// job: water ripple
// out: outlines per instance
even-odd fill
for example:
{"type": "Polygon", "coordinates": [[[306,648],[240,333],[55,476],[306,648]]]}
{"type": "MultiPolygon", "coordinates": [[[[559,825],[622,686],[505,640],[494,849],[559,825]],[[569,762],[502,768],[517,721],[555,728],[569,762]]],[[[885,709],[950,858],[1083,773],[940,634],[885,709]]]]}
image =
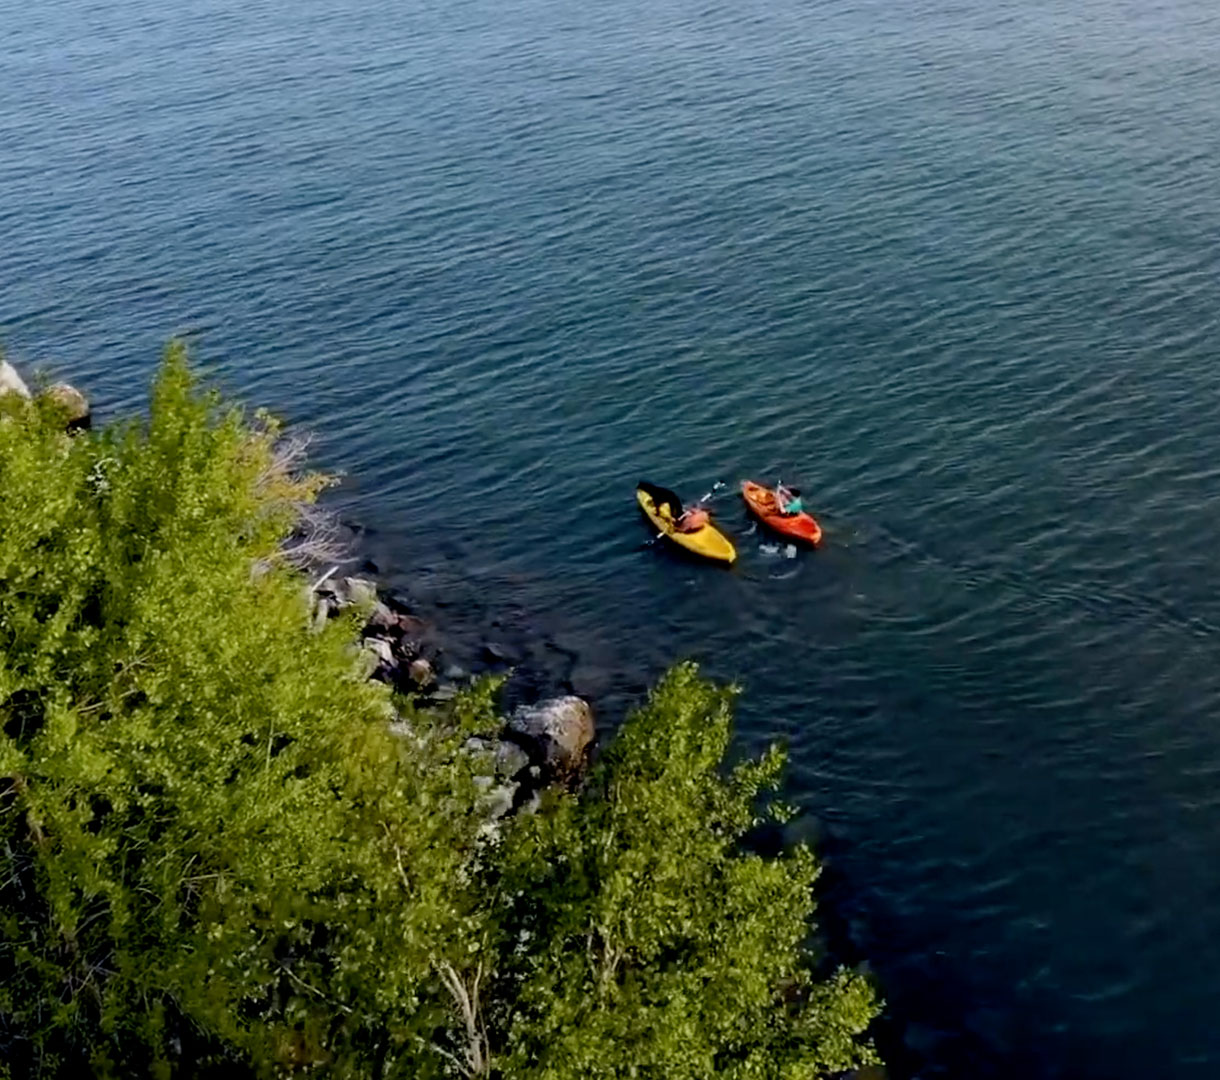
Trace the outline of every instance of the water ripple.
{"type": "Polygon", "coordinates": [[[898,1012],[938,1035],[910,1053],[921,1076],[1211,1077],[1220,1058],[1214,1023],[1220,813],[1215,514],[1220,491],[1218,205],[1216,6],[1202,2],[1050,5],[785,1],[751,9],[719,0],[576,7],[548,0],[272,5],[4,4],[0,106],[0,329],[17,359],[45,364],[90,386],[104,415],[134,406],[166,334],[190,328],[221,383],[318,429],[325,465],[346,471],[345,509],[377,528],[386,561],[418,567],[416,588],[443,588],[477,622],[499,606],[534,617],[613,718],[677,655],[743,682],[741,743],[752,748],[780,736],[792,746],[792,793],[827,824],[828,889],[848,932],[872,959],[898,1012]],[[648,475],[693,495],[746,474],[802,482],[827,531],[825,550],[794,561],[769,557],[731,491],[713,507],[743,551],[733,572],[713,574],[652,547],[630,501],[635,480],[648,475]]]}

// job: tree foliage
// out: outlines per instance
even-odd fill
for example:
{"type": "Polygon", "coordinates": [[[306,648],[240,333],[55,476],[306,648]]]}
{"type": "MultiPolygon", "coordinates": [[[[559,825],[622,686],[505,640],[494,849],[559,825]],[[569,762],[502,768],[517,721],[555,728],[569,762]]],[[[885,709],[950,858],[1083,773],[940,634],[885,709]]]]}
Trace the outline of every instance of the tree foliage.
{"type": "Polygon", "coordinates": [[[169,348],[145,419],[68,438],[49,406],[0,400],[0,1055],[15,1075],[247,1075],[587,1077],[814,1077],[871,1059],[861,1035],[877,1008],[863,979],[845,972],[815,979],[808,945],[816,860],[802,848],[774,860],[746,853],[741,845],[782,765],[777,751],[721,776],[730,730],[729,695],[678,667],[615,739],[582,794],[554,795],[540,811],[488,832],[463,739],[497,726],[492,685],[477,686],[441,715],[421,714],[365,679],[351,619],[310,630],[303,578],[283,560],[283,540],[326,481],[292,471],[273,421],[232,408],[198,387],[181,346],[169,348]],[[391,733],[395,707],[410,720],[411,738],[391,733]]]}
{"type": "MultiPolygon", "coordinates": [[[[504,886],[511,898],[501,922],[520,945],[503,972],[516,983],[508,1004],[506,1075],[554,1080],[571,1077],[818,1077],[871,1060],[857,1040],[876,1012],[872,992],[862,977],[841,971],[824,983],[813,979],[808,948],[817,862],[803,846],[776,860],[743,851],[741,840],[765,819],[757,811],[760,795],[776,785],[784,758],[776,749],[721,776],[731,730],[730,692],[701,679],[691,664],[672,670],[613,742],[582,797],[564,796],[552,812],[524,822],[504,861],[504,886]]],[[[785,808],[772,804],[766,816],[783,819],[785,808]]]]}

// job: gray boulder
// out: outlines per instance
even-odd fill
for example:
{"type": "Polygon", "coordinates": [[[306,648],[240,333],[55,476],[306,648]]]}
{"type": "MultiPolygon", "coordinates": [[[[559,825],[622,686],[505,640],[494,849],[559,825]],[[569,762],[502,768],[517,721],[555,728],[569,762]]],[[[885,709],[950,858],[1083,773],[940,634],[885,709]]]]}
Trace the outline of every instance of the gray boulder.
{"type": "Polygon", "coordinates": [[[495,748],[495,766],[497,775],[510,779],[522,773],[531,763],[527,752],[515,743],[506,740],[498,742],[495,748]]]}
{"type": "Polygon", "coordinates": [[[542,805],[542,791],[538,789],[534,789],[527,800],[520,806],[519,813],[523,815],[531,815],[537,813],[542,805]]]}
{"type": "Polygon", "coordinates": [[[396,623],[398,630],[403,636],[418,638],[426,632],[428,626],[421,618],[405,613],[397,613],[396,618],[396,623]]]}
{"type": "Polygon", "coordinates": [[[316,598],[312,609],[311,628],[315,633],[320,633],[325,626],[332,613],[331,601],[328,597],[322,596],[316,598]]]}
{"type": "Polygon", "coordinates": [[[363,640],[362,647],[375,658],[378,664],[389,668],[396,667],[396,662],[392,648],[389,642],[379,638],[369,637],[363,640]]]}
{"type": "Polygon", "coordinates": [[[431,684],[434,680],[433,668],[427,659],[420,657],[411,661],[408,668],[408,675],[412,682],[422,688],[431,684]]]}
{"type": "MultiPolygon", "coordinates": [[[[472,735],[463,744],[464,751],[478,759],[480,768],[490,768],[495,778],[511,780],[528,767],[530,758],[522,748],[509,741],[472,735]]],[[[483,784],[488,787],[494,781],[492,776],[476,777],[476,785],[483,784]]]]}
{"type": "Polygon", "coordinates": [[[363,608],[372,608],[378,603],[378,596],[377,587],[375,583],[366,579],[355,577],[345,577],[342,582],[342,588],[339,592],[340,598],[344,605],[353,605],[363,608]]]}
{"type": "Polygon", "coordinates": [[[374,607],[367,621],[367,626],[380,631],[396,630],[398,625],[397,616],[383,603],[378,602],[374,607]]]}
{"type": "Polygon", "coordinates": [[[488,818],[494,821],[504,817],[511,813],[518,785],[514,783],[496,785],[485,792],[481,800],[481,807],[488,818]]]}
{"type": "Polygon", "coordinates": [[[549,771],[559,776],[572,775],[580,770],[594,736],[594,721],[591,708],[587,702],[577,696],[564,696],[546,700],[537,704],[518,708],[508,720],[508,728],[536,749],[538,758],[544,761],[549,771]]]}
{"type": "Polygon", "coordinates": [[[82,392],[67,383],[58,383],[48,388],[42,396],[54,404],[64,415],[65,428],[69,431],[82,431],[91,428],[91,409],[88,401],[82,392]]]}
{"type": "Polygon", "coordinates": [[[0,396],[10,393],[14,393],[28,400],[32,397],[29,389],[14,367],[5,360],[0,359],[0,396]]]}

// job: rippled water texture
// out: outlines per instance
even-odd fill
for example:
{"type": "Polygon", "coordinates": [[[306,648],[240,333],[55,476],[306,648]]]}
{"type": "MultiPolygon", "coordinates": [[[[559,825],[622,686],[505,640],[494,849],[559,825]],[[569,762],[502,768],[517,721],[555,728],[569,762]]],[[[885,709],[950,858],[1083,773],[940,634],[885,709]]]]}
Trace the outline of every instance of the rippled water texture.
{"type": "Polygon", "coordinates": [[[163,339],[188,329],[226,386],[318,429],[322,459],[350,474],[345,498],[402,570],[421,567],[471,601],[537,613],[570,662],[572,682],[616,711],[670,658],[691,654],[744,685],[741,745],[790,740],[793,791],[822,823],[840,934],[876,963],[922,1076],[1200,1078],[1220,1076],[1219,549],[1220,9],[1213,0],[908,0],[558,2],[554,0],[200,0],[188,4],[0,1],[0,328],[16,360],[46,364],[88,387],[106,413],[137,405],[163,339]],[[641,475],[694,494],[747,475],[800,482],[828,532],[824,552],[791,560],[763,551],[732,496],[716,504],[744,554],[729,573],[646,549],[631,490],[641,475]]]}

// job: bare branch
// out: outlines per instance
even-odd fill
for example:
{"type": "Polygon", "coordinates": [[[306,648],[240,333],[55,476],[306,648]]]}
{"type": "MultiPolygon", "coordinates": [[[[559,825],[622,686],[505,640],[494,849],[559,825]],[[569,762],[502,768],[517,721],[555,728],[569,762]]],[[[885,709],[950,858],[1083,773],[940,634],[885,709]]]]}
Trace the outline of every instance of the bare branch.
{"type": "Polygon", "coordinates": [[[302,502],[296,505],[297,524],[293,534],[282,546],[278,554],[282,560],[304,571],[323,564],[341,564],[353,561],[350,539],[338,518],[334,513],[315,504],[302,502]]]}
{"type": "Polygon", "coordinates": [[[307,991],[344,1013],[351,1015],[354,1010],[332,999],[297,975],[286,965],[280,965],[279,970],[295,983],[307,991]]]}
{"type": "Polygon", "coordinates": [[[295,430],[285,434],[277,440],[273,449],[271,462],[256,482],[261,486],[281,477],[294,477],[304,469],[308,458],[308,451],[314,440],[314,435],[310,432],[302,430],[295,430]]]}
{"type": "Polygon", "coordinates": [[[339,565],[333,566],[318,578],[310,587],[310,592],[315,592],[339,570],[339,565]]]}
{"type": "Polygon", "coordinates": [[[483,973],[482,961],[477,966],[470,991],[452,965],[445,961],[437,966],[437,971],[455,1003],[465,1028],[466,1042],[464,1049],[464,1064],[440,1047],[436,1048],[456,1063],[463,1075],[469,1078],[489,1076],[491,1062],[486,1031],[479,1013],[478,989],[483,973]]]}
{"type": "Polygon", "coordinates": [[[399,845],[394,841],[387,823],[383,822],[383,829],[393,849],[399,874],[406,892],[410,894],[411,890],[408,878],[402,858],[402,851],[399,845]]]}

